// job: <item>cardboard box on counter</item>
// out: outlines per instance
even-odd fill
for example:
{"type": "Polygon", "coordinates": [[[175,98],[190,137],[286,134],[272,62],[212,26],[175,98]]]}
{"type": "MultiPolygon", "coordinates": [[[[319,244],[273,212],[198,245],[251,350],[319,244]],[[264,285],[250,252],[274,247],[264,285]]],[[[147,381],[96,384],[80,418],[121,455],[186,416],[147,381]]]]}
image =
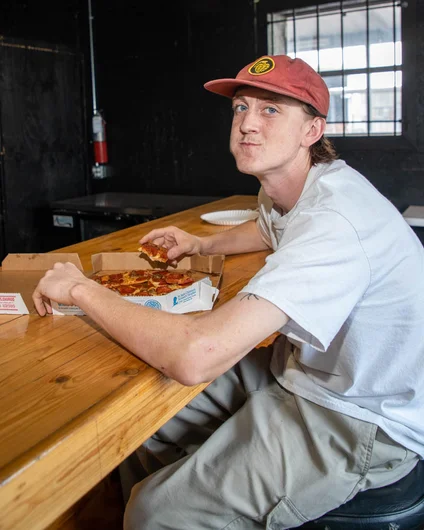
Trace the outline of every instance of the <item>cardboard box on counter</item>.
{"type": "MultiPolygon", "coordinates": [[[[136,304],[162,310],[173,313],[185,313],[212,309],[214,303],[219,292],[218,288],[222,273],[225,257],[220,255],[212,256],[202,256],[198,255],[184,258],[179,262],[177,267],[150,261],[137,252],[113,252],[96,254],[91,257],[92,265],[92,274],[102,273],[107,274],[136,269],[140,270],[145,269],[190,270],[196,282],[188,287],[161,296],[124,296],[126,300],[136,304]]],[[[66,306],[62,304],[52,303],[54,314],[71,315],[84,315],[81,309],[75,306],[66,306]]]]}
{"type": "MultiPolygon", "coordinates": [[[[191,270],[196,281],[188,287],[165,295],[149,297],[143,296],[135,297],[129,296],[123,297],[130,302],[174,313],[185,313],[212,309],[219,292],[218,288],[221,278],[225,257],[220,255],[210,256],[194,256],[183,258],[176,267],[159,264],[146,259],[136,252],[115,252],[113,253],[100,253],[92,256],[92,272],[86,273],[88,277],[95,273],[108,273],[136,269],[154,269],[191,270]]],[[[32,300],[32,294],[39,280],[45,272],[57,262],[72,262],[81,270],[83,270],[78,254],[56,254],[10,254],[3,260],[0,275],[0,314],[22,314],[35,313],[32,300]]],[[[53,314],[60,315],[85,315],[79,307],[60,304],[53,302],[53,314]]]]}

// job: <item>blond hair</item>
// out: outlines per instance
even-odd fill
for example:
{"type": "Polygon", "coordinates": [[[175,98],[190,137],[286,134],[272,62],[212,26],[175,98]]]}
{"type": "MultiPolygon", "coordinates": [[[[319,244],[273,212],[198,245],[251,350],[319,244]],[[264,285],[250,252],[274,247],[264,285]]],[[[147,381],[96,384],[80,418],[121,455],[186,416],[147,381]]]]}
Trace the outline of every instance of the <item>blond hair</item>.
{"type": "MultiPolygon", "coordinates": [[[[316,165],[320,163],[330,163],[338,158],[335,148],[332,142],[327,138],[323,135],[317,142],[310,146],[310,151],[311,161],[312,165],[316,165]]],[[[302,103],[303,110],[310,116],[315,117],[327,118],[318,111],[310,104],[302,103]]]]}

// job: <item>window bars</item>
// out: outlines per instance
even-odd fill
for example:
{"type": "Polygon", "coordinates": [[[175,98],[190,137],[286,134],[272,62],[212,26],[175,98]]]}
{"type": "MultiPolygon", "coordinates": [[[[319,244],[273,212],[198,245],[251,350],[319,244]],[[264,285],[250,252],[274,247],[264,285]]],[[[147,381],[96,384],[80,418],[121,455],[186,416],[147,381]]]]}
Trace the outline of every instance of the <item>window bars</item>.
{"type": "Polygon", "coordinates": [[[402,134],[402,72],[401,5],[398,1],[358,0],[344,0],[337,2],[271,12],[267,12],[267,30],[268,54],[283,54],[303,59],[321,74],[330,90],[330,108],[327,123],[326,136],[398,136],[402,134]]]}

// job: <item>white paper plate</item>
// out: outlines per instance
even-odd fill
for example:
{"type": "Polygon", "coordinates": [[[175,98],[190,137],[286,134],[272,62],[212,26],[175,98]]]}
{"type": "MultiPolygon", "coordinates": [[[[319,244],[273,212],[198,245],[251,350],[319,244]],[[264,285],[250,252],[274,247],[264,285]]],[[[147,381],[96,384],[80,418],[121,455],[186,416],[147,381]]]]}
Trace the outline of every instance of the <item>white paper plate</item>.
{"type": "Polygon", "coordinates": [[[220,211],[204,214],[200,216],[203,220],[212,224],[219,225],[237,225],[243,223],[247,221],[256,219],[260,214],[255,210],[228,210],[226,211],[220,211]]]}

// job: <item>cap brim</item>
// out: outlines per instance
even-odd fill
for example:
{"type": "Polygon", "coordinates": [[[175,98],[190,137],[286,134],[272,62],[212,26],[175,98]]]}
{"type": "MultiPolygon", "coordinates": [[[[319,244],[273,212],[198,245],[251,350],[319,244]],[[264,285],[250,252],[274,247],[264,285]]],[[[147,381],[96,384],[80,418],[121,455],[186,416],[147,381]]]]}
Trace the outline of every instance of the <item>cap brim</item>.
{"type": "Polygon", "coordinates": [[[313,105],[312,102],[305,99],[300,99],[299,96],[272,84],[259,81],[253,81],[227,78],[229,79],[221,79],[210,81],[204,84],[204,88],[211,92],[231,98],[233,97],[238,87],[243,86],[250,86],[287,96],[306,103],[313,105]]]}
{"type": "Polygon", "coordinates": [[[237,88],[237,87],[250,83],[246,82],[242,82],[239,80],[228,78],[229,79],[221,79],[210,81],[204,84],[204,88],[214,93],[227,97],[232,98],[237,88]]]}

